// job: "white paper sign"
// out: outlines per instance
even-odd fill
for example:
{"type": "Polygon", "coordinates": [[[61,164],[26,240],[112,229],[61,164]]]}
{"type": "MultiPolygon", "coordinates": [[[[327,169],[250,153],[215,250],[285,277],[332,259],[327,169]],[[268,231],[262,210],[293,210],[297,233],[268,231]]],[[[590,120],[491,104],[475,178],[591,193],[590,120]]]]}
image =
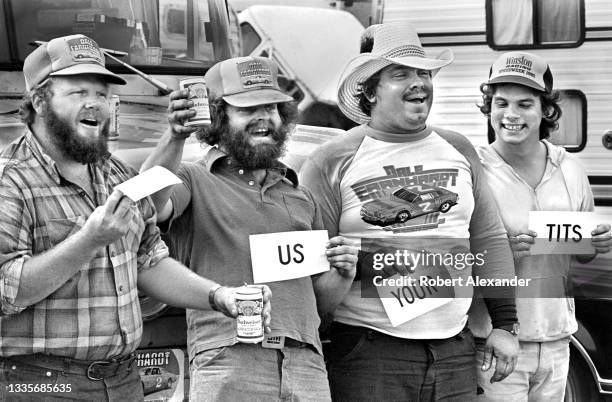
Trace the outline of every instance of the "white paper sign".
{"type": "Polygon", "coordinates": [[[404,285],[399,281],[402,281],[402,276],[395,274],[386,280],[396,280],[399,286],[376,286],[377,291],[386,313],[393,327],[400,325],[454,300],[454,297],[441,297],[444,296],[453,296],[454,294],[451,289],[424,285],[420,285],[418,281],[419,276],[403,276],[404,285]],[[416,282],[407,283],[407,278],[413,278],[416,282]]]}
{"type": "Polygon", "coordinates": [[[593,212],[583,212],[561,211],[557,212],[549,211],[529,211],[529,229],[534,231],[538,234],[535,242],[530,251],[532,255],[543,254],[593,254],[595,251],[591,244],[591,231],[595,229],[598,224],[607,223],[612,223],[612,215],[593,212]]]}
{"type": "Polygon", "coordinates": [[[137,201],[162,189],[171,185],[181,183],[181,180],[174,174],[165,168],[160,166],[155,166],[150,169],[114,187],[134,201],[137,201]]]}
{"type": "Polygon", "coordinates": [[[259,283],[280,281],[308,276],[329,270],[329,263],[325,254],[326,248],[325,246],[329,238],[326,230],[316,230],[314,231],[301,231],[250,235],[249,238],[254,282],[259,283]]]}

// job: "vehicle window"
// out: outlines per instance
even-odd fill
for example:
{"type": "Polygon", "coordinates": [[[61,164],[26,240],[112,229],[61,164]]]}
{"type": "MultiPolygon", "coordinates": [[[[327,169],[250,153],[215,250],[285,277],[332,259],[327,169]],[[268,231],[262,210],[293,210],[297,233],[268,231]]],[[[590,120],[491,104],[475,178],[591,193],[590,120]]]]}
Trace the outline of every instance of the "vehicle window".
{"type": "MultiPolygon", "coordinates": [[[[561,97],[560,104],[562,111],[562,116],[558,122],[559,126],[558,130],[553,131],[548,140],[552,143],[564,147],[569,152],[579,152],[586,146],[587,134],[587,121],[586,123],[587,109],[586,96],[581,91],[572,89],[570,90],[560,90],[561,97]]],[[[495,133],[489,123],[488,128],[488,134],[489,144],[495,140],[495,133]]]]}
{"type": "Polygon", "coordinates": [[[421,195],[421,198],[423,201],[432,200],[435,198],[433,193],[426,193],[421,195]]]}
{"type": "Polygon", "coordinates": [[[10,59],[9,48],[7,34],[7,27],[5,23],[6,20],[4,7],[4,3],[0,1],[0,21],[2,22],[0,25],[0,64],[5,63],[9,63],[10,59]]]}
{"type": "Polygon", "coordinates": [[[249,23],[241,23],[240,27],[242,38],[242,55],[245,56],[251,55],[252,51],[261,43],[261,39],[257,33],[249,23]]]}
{"type": "Polygon", "coordinates": [[[393,195],[408,202],[412,202],[417,198],[417,194],[414,193],[409,191],[404,188],[400,188],[400,189],[394,192],[393,195]]]}
{"type": "Polygon", "coordinates": [[[151,374],[155,375],[159,375],[160,373],[160,369],[158,368],[154,368],[151,370],[151,374]]]}
{"type": "MultiPolygon", "coordinates": [[[[227,53],[229,41],[223,30],[228,31],[227,11],[222,0],[17,0],[8,0],[0,3],[7,6],[9,15],[13,16],[15,32],[7,35],[16,39],[17,59],[12,62],[20,62],[33,50],[32,41],[47,41],[55,37],[79,33],[85,34],[95,40],[100,47],[127,53],[121,60],[140,67],[173,68],[208,66],[227,53]],[[222,17],[210,18],[220,12],[225,13],[222,17]]],[[[107,57],[108,66],[120,64],[107,57]]],[[[7,47],[0,43],[0,58],[7,47]]],[[[1,40],[6,40],[7,34],[3,34],[1,40]]]]}
{"type": "Polygon", "coordinates": [[[575,90],[562,90],[561,95],[562,118],[559,121],[559,129],[551,133],[549,140],[556,145],[564,146],[569,152],[576,152],[582,150],[586,144],[586,138],[587,134],[586,125],[586,97],[581,91],[575,90]]]}
{"type": "Polygon", "coordinates": [[[487,0],[486,6],[487,20],[487,38],[490,46],[496,49],[535,48],[550,47],[574,47],[580,45],[584,38],[584,0],[487,0]]]}
{"type": "Polygon", "coordinates": [[[185,10],[177,9],[168,9],[167,14],[166,24],[168,33],[173,34],[178,34],[182,35],[186,34],[185,30],[186,22],[186,14],[185,10]]]}

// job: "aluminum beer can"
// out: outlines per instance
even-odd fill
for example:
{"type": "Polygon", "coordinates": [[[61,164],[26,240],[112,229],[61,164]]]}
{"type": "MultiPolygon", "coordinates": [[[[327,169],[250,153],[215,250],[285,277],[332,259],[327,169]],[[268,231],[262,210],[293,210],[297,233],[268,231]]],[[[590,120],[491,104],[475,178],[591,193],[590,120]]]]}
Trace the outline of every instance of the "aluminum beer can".
{"type": "Polygon", "coordinates": [[[193,109],[196,111],[196,115],[185,122],[185,126],[203,126],[211,124],[210,115],[208,96],[204,78],[200,77],[195,78],[189,78],[180,80],[179,85],[180,89],[188,89],[189,91],[188,99],[194,103],[193,109]]]}
{"type": "Polygon", "coordinates": [[[120,98],[116,95],[112,95],[110,100],[109,107],[110,118],[108,140],[116,140],[119,135],[119,128],[120,98]]]}
{"type": "Polygon", "coordinates": [[[263,309],[263,294],[261,289],[257,287],[253,287],[243,286],[238,289],[235,294],[235,300],[238,312],[237,321],[237,341],[244,343],[258,343],[262,341],[264,336],[262,315],[263,309]]]}

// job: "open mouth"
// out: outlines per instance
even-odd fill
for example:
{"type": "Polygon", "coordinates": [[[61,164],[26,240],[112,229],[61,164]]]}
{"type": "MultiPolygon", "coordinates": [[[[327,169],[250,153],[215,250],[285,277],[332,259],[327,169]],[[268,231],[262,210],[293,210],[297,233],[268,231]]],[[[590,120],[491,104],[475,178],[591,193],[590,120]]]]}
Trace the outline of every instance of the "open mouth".
{"type": "Polygon", "coordinates": [[[81,120],[80,119],[80,123],[91,127],[97,127],[99,124],[97,120],[95,119],[90,118],[86,118],[81,120]]]}
{"type": "Polygon", "coordinates": [[[502,128],[503,128],[509,131],[520,131],[521,129],[525,127],[525,125],[523,124],[502,124],[502,128]]]}
{"type": "Polygon", "coordinates": [[[272,132],[267,128],[258,128],[250,131],[251,135],[256,136],[263,137],[267,137],[272,132]]]}
{"type": "Polygon", "coordinates": [[[415,96],[406,96],[404,97],[404,101],[411,102],[409,103],[421,104],[425,103],[427,99],[427,96],[423,95],[417,95],[415,96]]]}

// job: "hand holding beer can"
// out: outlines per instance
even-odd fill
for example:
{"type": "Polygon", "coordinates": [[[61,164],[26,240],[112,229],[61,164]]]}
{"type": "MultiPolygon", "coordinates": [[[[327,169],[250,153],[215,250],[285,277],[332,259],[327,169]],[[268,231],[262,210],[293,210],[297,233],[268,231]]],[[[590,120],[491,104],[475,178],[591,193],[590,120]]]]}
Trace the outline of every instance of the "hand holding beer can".
{"type": "Polygon", "coordinates": [[[235,301],[238,313],[236,322],[237,324],[237,341],[244,343],[258,343],[262,341],[264,336],[263,319],[262,315],[264,306],[262,289],[257,287],[242,286],[235,291],[235,301]]]}
{"type": "Polygon", "coordinates": [[[181,90],[188,89],[189,91],[188,99],[192,101],[194,105],[193,108],[197,114],[186,121],[185,126],[203,126],[212,124],[211,123],[207,89],[206,87],[204,78],[198,77],[194,78],[180,79],[179,86],[181,90]]]}

